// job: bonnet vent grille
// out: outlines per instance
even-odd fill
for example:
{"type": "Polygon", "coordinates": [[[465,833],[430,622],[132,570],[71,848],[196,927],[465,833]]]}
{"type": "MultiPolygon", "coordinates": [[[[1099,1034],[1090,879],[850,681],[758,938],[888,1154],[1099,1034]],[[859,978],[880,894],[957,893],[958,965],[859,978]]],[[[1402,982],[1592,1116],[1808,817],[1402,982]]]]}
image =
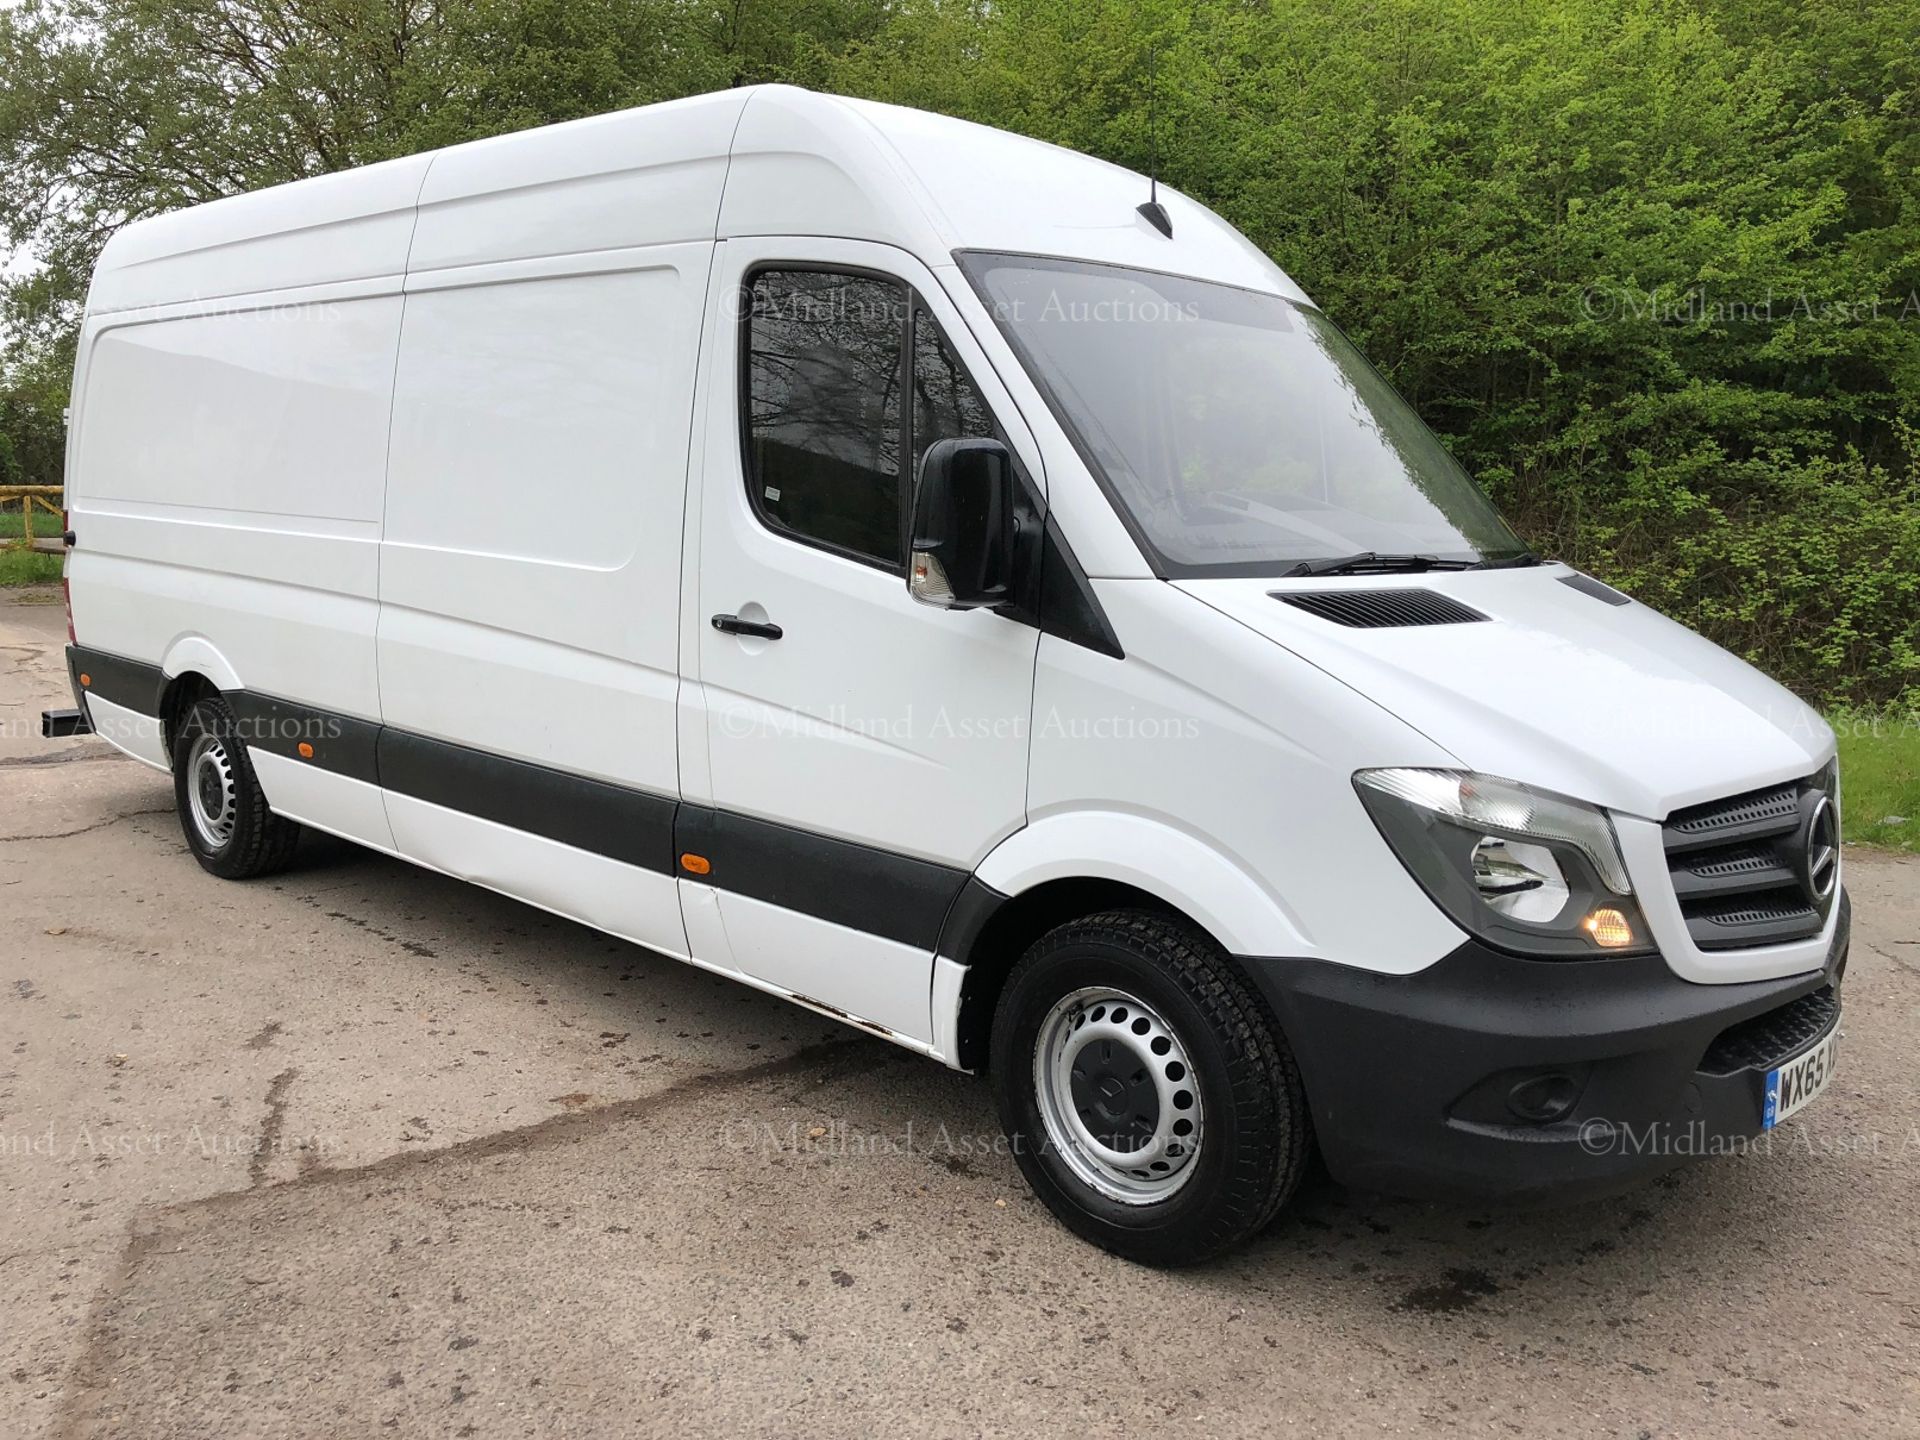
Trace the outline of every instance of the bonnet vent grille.
{"type": "Polygon", "coordinates": [[[1624,606],[1631,603],[1631,597],[1582,572],[1558,577],[1560,583],[1612,606],[1624,606]]]}
{"type": "Polygon", "coordinates": [[[1489,617],[1445,595],[1430,590],[1396,588],[1358,591],[1303,591],[1273,592],[1273,597],[1332,623],[1357,628],[1386,628],[1453,624],[1485,621],[1489,617]]]}

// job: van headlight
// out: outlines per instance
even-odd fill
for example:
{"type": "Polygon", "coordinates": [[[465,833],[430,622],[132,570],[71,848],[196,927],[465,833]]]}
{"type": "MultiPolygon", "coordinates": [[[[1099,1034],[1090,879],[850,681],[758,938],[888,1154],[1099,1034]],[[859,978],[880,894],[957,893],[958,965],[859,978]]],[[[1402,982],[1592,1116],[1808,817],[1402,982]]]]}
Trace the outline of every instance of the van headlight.
{"type": "Polygon", "coordinates": [[[1357,792],[1389,845],[1435,902],[1464,930],[1502,948],[1535,956],[1568,958],[1649,951],[1653,949],[1608,815],[1598,807],[1507,780],[1461,771],[1397,768],[1360,771],[1353,777],[1357,792]]]}

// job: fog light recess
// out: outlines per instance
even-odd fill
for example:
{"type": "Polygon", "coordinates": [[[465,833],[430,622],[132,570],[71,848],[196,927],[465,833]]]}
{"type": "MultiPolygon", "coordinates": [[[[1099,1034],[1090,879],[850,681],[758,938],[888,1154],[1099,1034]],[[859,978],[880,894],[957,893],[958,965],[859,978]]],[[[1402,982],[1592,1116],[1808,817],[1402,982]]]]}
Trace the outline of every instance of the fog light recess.
{"type": "Polygon", "coordinates": [[[1581,1086],[1573,1075],[1555,1072],[1528,1077],[1515,1084],[1507,1095],[1508,1107],[1516,1117],[1529,1123],[1545,1124],[1560,1120],[1571,1110],[1579,1095],[1581,1086]]]}

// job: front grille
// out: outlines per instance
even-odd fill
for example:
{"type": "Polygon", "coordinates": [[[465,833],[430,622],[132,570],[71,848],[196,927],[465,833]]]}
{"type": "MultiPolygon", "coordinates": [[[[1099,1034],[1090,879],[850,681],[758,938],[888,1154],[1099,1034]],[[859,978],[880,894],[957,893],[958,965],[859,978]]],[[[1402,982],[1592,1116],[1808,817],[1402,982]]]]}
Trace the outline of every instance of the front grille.
{"type": "Polygon", "coordinates": [[[1841,1007],[1835,990],[1829,985],[1780,1007],[1729,1028],[1712,1041],[1699,1068],[1707,1074],[1721,1076],[1747,1069],[1768,1070],[1808,1048],[1835,1024],[1841,1007]]]}
{"type": "Polygon", "coordinates": [[[1701,881],[1714,881],[1726,876],[1749,875],[1769,871],[1779,863],[1771,846],[1764,844],[1754,844],[1728,849],[1717,849],[1689,856],[1681,855],[1675,868],[1684,869],[1689,876],[1701,881]]]}
{"type": "Polygon", "coordinates": [[[1808,854],[1837,841],[1837,818],[1829,836],[1825,819],[1815,819],[1834,788],[1832,767],[1817,776],[1675,811],[1663,825],[1663,842],[1675,894],[1695,945],[1704,950],[1744,949],[1801,940],[1820,932],[1832,903],[1831,888],[1823,895],[1808,854]]]}
{"type": "Polygon", "coordinates": [[[1797,817],[1800,786],[1789,785],[1692,807],[1677,812],[1666,822],[1670,834],[1685,836],[1708,835],[1723,837],[1731,830],[1770,829],[1775,821],[1797,817]]]}

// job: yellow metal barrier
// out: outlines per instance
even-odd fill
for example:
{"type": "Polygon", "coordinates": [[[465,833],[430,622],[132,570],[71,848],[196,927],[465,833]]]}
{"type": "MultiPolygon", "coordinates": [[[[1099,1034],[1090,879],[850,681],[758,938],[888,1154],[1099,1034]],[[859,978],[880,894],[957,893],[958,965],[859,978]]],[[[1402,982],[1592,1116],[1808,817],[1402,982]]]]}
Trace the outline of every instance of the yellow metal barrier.
{"type": "Polygon", "coordinates": [[[17,538],[0,536],[0,548],[14,547],[58,551],[64,549],[59,524],[63,509],[56,501],[64,494],[61,486],[0,486],[0,514],[14,501],[19,502],[22,519],[22,535],[17,538]],[[34,511],[36,506],[53,516],[56,524],[51,527],[53,535],[36,543],[34,533],[34,511]]]}

